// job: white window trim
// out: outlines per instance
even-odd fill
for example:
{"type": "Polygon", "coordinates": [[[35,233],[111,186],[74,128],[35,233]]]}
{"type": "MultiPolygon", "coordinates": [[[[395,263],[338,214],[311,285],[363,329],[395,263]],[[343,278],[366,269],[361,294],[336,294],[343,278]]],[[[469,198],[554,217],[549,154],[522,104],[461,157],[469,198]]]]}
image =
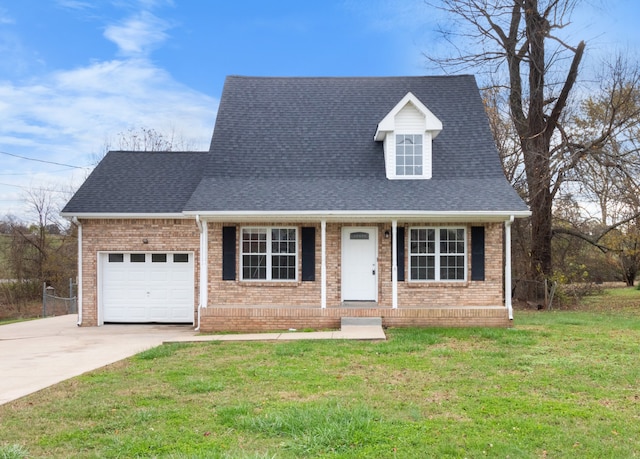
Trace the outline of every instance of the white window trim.
{"type": "MultiPolygon", "coordinates": [[[[287,226],[272,226],[268,227],[264,226],[248,226],[240,228],[240,239],[239,243],[240,247],[240,280],[243,282],[255,282],[294,283],[298,281],[298,268],[299,258],[298,254],[299,248],[299,232],[297,227],[287,226]],[[272,258],[274,254],[272,252],[272,230],[277,229],[295,230],[295,247],[294,251],[295,263],[295,279],[272,279],[272,258]],[[245,253],[243,249],[243,234],[245,230],[266,230],[267,237],[266,246],[267,244],[266,261],[266,279],[248,279],[244,278],[244,257],[245,253]]],[[[245,254],[250,256],[250,253],[245,254]]]]}
{"type": "Polygon", "coordinates": [[[409,282],[422,283],[462,283],[467,282],[468,276],[468,257],[469,247],[467,226],[417,226],[408,228],[408,244],[407,248],[408,260],[408,274],[409,282]],[[412,279],[411,260],[412,253],[411,250],[411,230],[418,230],[420,229],[431,229],[435,230],[435,251],[433,255],[435,258],[435,279],[412,279]],[[447,255],[440,253],[440,230],[458,230],[463,229],[464,255],[464,259],[463,263],[464,269],[464,279],[440,279],[440,262],[441,256],[447,255]]]}

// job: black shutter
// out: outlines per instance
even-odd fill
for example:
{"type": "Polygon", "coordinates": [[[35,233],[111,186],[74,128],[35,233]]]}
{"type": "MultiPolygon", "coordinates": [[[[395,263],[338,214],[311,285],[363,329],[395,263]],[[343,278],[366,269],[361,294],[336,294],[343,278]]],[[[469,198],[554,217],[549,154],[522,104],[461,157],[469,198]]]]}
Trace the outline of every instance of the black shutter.
{"type": "Polygon", "coordinates": [[[301,232],[302,258],[302,281],[315,281],[315,227],[302,227],[301,232]]]}
{"type": "Polygon", "coordinates": [[[397,264],[397,277],[398,281],[404,281],[405,279],[405,227],[397,227],[397,256],[396,260],[397,264]]]}
{"type": "Polygon", "coordinates": [[[224,226],[222,230],[222,244],[223,248],[222,259],[222,280],[236,280],[236,226],[224,226]]]}
{"type": "Polygon", "coordinates": [[[471,281],[485,281],[485,227],[471,227],[471,259],[472,263],[471,270],[471,281]]]}

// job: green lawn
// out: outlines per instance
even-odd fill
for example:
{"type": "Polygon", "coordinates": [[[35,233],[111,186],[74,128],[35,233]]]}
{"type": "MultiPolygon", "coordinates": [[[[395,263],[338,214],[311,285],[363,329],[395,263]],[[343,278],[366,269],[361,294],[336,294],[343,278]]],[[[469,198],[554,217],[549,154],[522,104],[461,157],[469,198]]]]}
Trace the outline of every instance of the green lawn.
{"type": "Polygon", "coordinates": [[[609,294],[591,302],[587,311],[517,311],[513,329],[390,329],[387,342],[316,341],[265,343],[213,343],[161,346],[102,370],[79,377],[20,400],[0,407],[0,457],[69,457],[274,458],[326,457],[337,458],[507,458],[623,458],[640,456],[640,292],[622,298],[609,294]]]}

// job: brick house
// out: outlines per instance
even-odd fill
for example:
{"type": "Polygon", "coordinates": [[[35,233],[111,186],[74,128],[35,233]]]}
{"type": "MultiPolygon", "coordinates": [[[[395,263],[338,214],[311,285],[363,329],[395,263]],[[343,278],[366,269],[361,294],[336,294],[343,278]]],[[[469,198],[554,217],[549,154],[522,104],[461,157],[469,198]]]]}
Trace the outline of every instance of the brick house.
{"type": "Polygon", "coordinates": [[[231,76],[225,82],[209,152],[109,152],[62,211],[79,226],[80,326],[95,326],[110,322],[189,323],[204,331],[244,331],[339,327],[340,317],[380,317],[387,326],[508,326],[512,317],[510,290],[510,226],[515,218],[529,216],[529,210],[505,178],[476,83],[472,76],[341,78],[263,78],[231,76]]]}

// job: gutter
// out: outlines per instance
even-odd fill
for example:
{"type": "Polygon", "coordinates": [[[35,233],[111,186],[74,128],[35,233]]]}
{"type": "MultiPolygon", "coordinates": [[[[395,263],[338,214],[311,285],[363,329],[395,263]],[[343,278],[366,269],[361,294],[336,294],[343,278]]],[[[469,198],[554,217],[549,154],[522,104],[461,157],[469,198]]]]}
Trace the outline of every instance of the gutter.
{"type": "Polygon", "coordinates": [[[528,210],[524,211],[441,211],[437,212],[427,211],[369,211],[347,210],[268,211],[257,211],[253,210],[237,211],[183,211],[183,217],[204,217],[211,221],[225,221],[231,219],[239,221],[258,221],[266,219],[275,218],[285,221],[316,221],[320,219],[325,219],[330,222],[352,221],[387,222],[391,219],[396,219],[406,221],[423,221],[427,219],[431,221],[452,222],[475,222],[502,222],[512,217],[519,218],[529,217],[532,213],[528,210]]]}

